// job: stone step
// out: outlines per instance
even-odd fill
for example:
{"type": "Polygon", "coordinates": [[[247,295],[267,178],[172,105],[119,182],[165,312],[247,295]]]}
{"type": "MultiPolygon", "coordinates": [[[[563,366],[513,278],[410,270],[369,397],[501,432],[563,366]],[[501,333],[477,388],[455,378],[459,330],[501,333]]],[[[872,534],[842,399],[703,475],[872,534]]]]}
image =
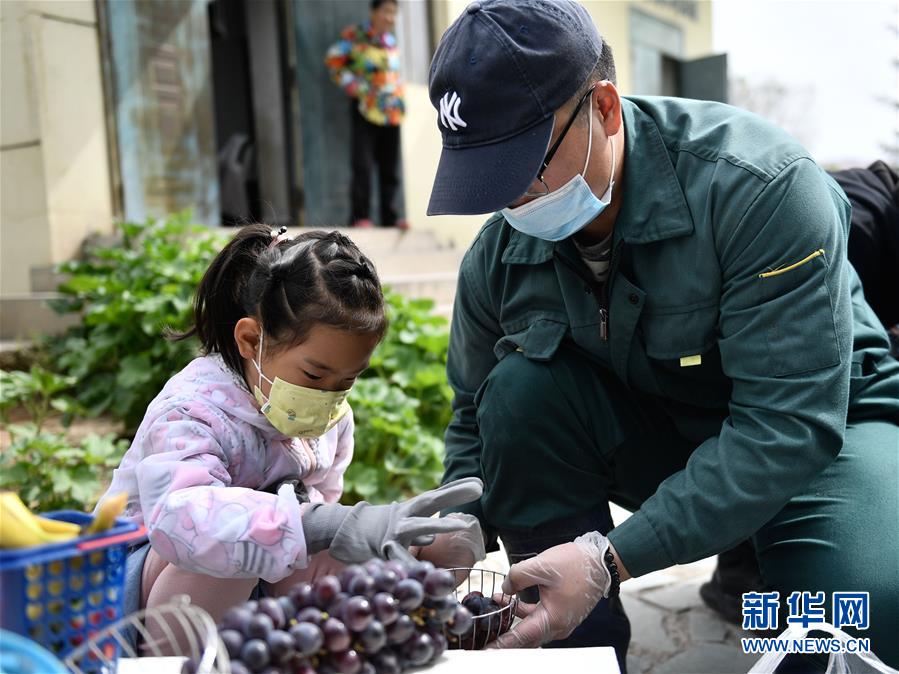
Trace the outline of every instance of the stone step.
{"type": "Polygon", "coordinates": [[[413,299],[426,298],[435,301],[435,313],[448,317],[450,315],[457,285],[457,272],[434,272],[432,273],[406,274],[400,274],[381,277],[382,283],[396,292],[413,299]]]}
{"type": "Polygon", "coordinates": [[[61,294],[54,292],[34,292],[30,293],[12,294],[0,296],[0,341],[27,341],[44,334],[59,334],[71,326],[79,323],[79,316],[75,314],[60,315],[50,308],[48,301],[62,298],[61,294]]]}
{"type": "Polygon", "coordinates": [[[446,273],[457,274],[464,254],[460,251],[447,249],[432,251],[422,251],[418,253],[394,252],[373,253],[370,257],[380,277],[413,276],[421,274],[446,273]]]}
{"type": "MultiPolygon", "coordinates": [[[[404,253],[415,253],[450,248],[443,245],[440,241],[431,231],[413,230],[404,231],[393,228],[370,228],[366,229],[352,228],[333,228],[326,231],[335,230],[347,236],[367,255],[373,258],[383,252],[404,253]]],[[[290,228],[288,234],[295,235],[315,228],[290,228]]]]}

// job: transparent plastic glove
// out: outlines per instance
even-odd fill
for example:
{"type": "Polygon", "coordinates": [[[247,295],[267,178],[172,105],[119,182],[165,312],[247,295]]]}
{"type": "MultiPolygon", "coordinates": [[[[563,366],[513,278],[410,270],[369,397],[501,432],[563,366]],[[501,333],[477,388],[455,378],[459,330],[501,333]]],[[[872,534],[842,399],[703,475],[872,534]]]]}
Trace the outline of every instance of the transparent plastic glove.
{"type": "MultiPolygon", "coordinates": [[[[412,549],[412,554],[421,560],[431,561],[435,566],[446,568],[472,568],[476,562],[483,560],[486,556],[484,538],[480,524],[477,518],[472,515],[461,513],[450,513],[443,519],[452,519],[464,524],[464,528],[454,531],[437,535],[433,543],[425,547],[412,549]]],[[[457,572],[457,582],[461,583],[468,577],[468,573],[457,572]]]]}
{"type": "Polygon", "coordinates": [[[567,637],[590,613],[602,597],[607,597],[611,584],[611,577],[603,559],[609,544],[608,538],[597,532],[591,532],[578,537],[572,542],[553,547],[536,556],[512,566],[503,585],[503,593],[512,594],[534,585],[539,586],[540,602],[536,604],[519,604],[519,617],[525,618],[511,630],[497,639],[487,648],[523,648],[538,647],[548,642],[567,637]]]}
{"type": "Polygon", "coordinates": [[[332,557],[346,563],[360,563],[375,557],[395,559],[411,562],[415,560],[407,549],[410,545],[429,545],[437,534],[458,531],[468,525],[458,519],[430,517],[444,508],[454,507],[479,499],[483,490],[482,482],[477,478],[465,478],[447,484],[404,501],[387,505],[373,505],[363,501],[351,507],[338,504],[315,504],[306,506],[302,517],[308,553],[312,554],[327,548],[332,557]]]}

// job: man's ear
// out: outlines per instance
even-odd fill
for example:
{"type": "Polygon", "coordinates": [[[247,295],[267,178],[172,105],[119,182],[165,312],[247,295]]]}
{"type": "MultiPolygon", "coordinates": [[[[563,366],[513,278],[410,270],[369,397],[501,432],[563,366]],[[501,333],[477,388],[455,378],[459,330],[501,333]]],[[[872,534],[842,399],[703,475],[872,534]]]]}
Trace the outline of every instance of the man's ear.
{"type": "Polygon", "coordinates": [[[249,317],[244,317],[237,322],[234,329],[234,338],[241,356],[246,359],[252,360],[256,358],[258,350],[261,331],[261,327],[259,323],[255,318],[249,317]]]}
{"type": "Polygon", "coordinates": [[[597,83],[592,95],[592,103],[594,110],[598,110],[601,116],[604,129],[607,136],[613,136],[618,133],[622,123],[621,102],[616,86],[608,80],[604,80],[597,83]]]}

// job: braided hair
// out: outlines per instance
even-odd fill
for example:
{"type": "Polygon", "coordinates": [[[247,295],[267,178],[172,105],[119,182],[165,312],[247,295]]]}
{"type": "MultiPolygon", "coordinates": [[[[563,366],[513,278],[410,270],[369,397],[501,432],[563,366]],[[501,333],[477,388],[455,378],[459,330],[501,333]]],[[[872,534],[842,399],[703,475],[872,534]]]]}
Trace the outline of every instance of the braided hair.
{"type": "Polygon", "coordinates": [[[308,231],[292,239],[285,239],[265,225],[255,224],[243,227],[216,257],[200,281],[195,298],[194,325],[190,330],[172,335],[175,340],[197,335],[205,353],[219,352],[232,371],[243,373],[243,361],[234,338],[234,327],[241,318],[250,316],[259,320],[266,335],[271,337],[273,345],[290,346],[302,343],[317,323],[352,332],[376,335],[380,340],[386,332],[387,322],[384,299],[379,279],[372,263],[349,238],[338,232],[308,231]]]}

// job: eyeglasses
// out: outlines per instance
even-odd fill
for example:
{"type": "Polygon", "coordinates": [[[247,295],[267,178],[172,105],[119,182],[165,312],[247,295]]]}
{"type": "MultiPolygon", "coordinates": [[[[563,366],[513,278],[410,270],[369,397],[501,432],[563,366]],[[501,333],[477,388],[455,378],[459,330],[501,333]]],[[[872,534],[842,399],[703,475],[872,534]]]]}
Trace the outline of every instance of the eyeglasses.
{"type": "Polygon", "coordinates": [[[526,191],[523,196],[532,197],[539,197],[547,194],[551,191],[544,180],[543,176],[550,162],[556,153],[567,133],[573,124],[585,102],[591,95],[596,85],[595,83],[582,97],[575,108],[571,116],[564,127],[562,132],[553,144],[545,156],[538,174],[535,179],[540,182],[544,189],[541,191],[526,191]]]}

